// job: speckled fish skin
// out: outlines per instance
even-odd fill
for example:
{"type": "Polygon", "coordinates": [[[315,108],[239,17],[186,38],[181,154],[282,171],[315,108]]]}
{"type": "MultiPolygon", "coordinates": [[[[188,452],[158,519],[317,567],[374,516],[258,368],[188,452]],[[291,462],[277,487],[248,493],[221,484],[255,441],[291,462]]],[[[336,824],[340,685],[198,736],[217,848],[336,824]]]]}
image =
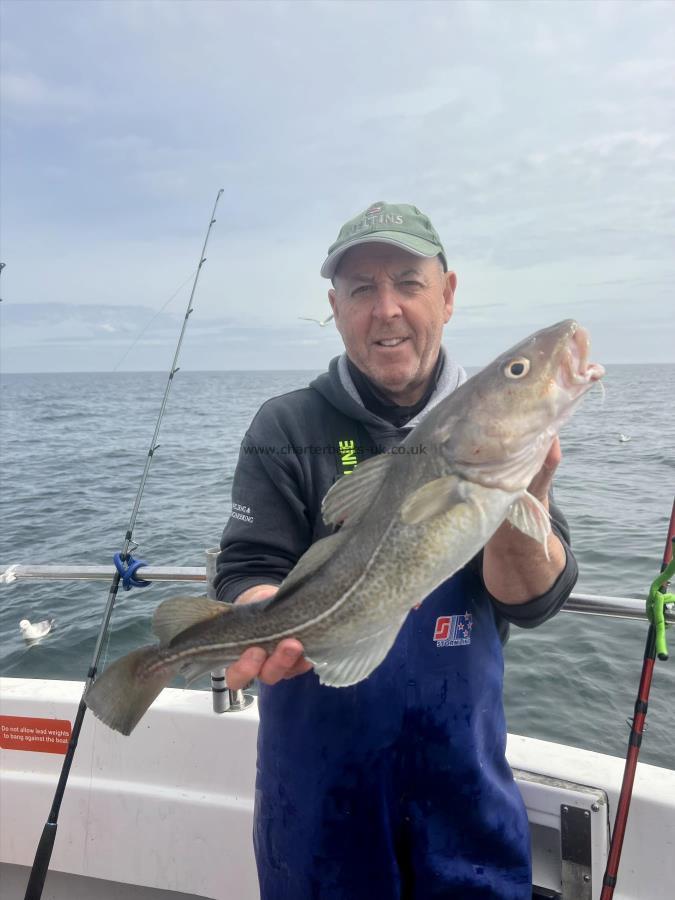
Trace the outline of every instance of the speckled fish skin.
{"type": "Polygon", "coordinates": [[[310,547],[269,602],[226,607],[204,598],[174,598],[158,606],[153,625],[162,645],[138,649],[110,666],[85,697],[94,714],[114,728],[128,734],[155,697],[177,672],[191,678],[235,661],[246,648],[256,644],[270,653],[283,637],[299,638],[322,683],[339,687],[364,679],[386,656],[408,611],[473,557],[505,519],[544,544],[550,529],[547,512],[526,490],[541,467],[555,436],[588,389],[605,374],[601,366],[588,362],[588,334],[571,319],[538,332],[511,348],[433,408],[396,451],[359,464],[352,474],[336,483],[324,500],[323,513],[328,524],[342,524],[340,530],[310,547]]]}

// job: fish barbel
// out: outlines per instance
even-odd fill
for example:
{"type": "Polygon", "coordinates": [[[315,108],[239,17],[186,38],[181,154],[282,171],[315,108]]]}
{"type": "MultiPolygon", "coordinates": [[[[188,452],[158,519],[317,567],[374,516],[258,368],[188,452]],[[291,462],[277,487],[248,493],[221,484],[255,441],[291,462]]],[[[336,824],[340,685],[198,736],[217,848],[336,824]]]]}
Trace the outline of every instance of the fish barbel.
{"type": "Polygon", "coordinates": [[[246,648],[256,644],[270,653],[282,638],[298,638],[322,683],[337,687],[351,685],[367,677],[385,658],[408,612],[478,553],[505,519],[546,547],[550,526],[548,510],[526,489],[542,465],[556,435],[590,387],[604,375],[602,366],[588,362],[589,340],[587,332],[571,319],[538,332],[511,348],[435,406],[396,449],[364,462],[329,490],[321,507],[325,523],[341,528],[310,546],[270,600],[246,605],[223,604],[204,598],[175,597],[162,603],[154,613],[153,628],[161,643],[137,649],[111,664],[90,688],[84,699],[93,713],[113,729],[128,735],[163,688],[179,673],[189,680],[235,661],[246,648]]]}

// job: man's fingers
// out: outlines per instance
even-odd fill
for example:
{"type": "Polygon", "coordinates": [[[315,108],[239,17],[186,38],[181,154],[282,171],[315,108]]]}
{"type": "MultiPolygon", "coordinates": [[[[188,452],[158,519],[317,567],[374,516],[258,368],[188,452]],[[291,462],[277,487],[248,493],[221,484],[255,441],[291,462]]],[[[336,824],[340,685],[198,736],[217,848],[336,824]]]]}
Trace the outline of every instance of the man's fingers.
{"type": "Polygon", "coordinates": [[[293,676],[307,670],[311,665],[305,668],[301,665],[307,661],[302,659],[303,649],[302,644],[294,639],[282,640],[263,665],[258,676],[264,683],[272,685],[283,679],[293,676]]]}
{"type": "Polygon", "coordinates": [[[553,441],[543,465],[544,470],[548,470],[552,473],[556,470],[562,459],[562,452],[559,438],[557,436],[553,441]]]}
{"type": "Polygon", "coordinates": [[[293,668],[284,677],[288,679],[300,674],[303,674],[311,670],[313,667],[312,663],[308,660],[301,656],[298,660],[293,668]]]}
{"type": "Polygon", "coordinates": [[[246,650],[237,661],[229,666],[226,672],[226,681],[228,688],[235,690],[243,688],[256,677],[270,686],[282,680],[311,670],[312,666],[303,656],[303,648],[301,643],[294,639],[286,639],[280,643],[269,657],[261,647],[251,647],[246,650]]]}
{"type": "Polygon", "coordinates": [[[229,666],[226,671],[226,683],[229,689],[234,690],[238,690],[244,687],[259,675],[261,669],[267,659],[267,654],[261,647],[250,647],[243,653],[237,661],[229,666]]]}
{"type": "Polygon", "coordinates": [[[562,458],[562,453],[559,440],[557,436],[553,441],[542,467],[532,480],[528,488],[529,492],[546,505],[549,491],[556,470],[562,458]]]}

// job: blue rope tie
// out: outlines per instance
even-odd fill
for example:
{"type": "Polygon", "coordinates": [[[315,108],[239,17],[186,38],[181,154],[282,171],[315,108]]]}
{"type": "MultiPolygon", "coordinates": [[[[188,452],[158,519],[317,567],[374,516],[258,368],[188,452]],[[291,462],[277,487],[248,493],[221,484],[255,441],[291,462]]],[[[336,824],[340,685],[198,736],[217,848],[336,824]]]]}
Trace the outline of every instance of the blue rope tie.
{"type": "Polygon", "coordinates": [[[115,566],[118,572],[122,577],[122,583],[124,591],[128,591],[135,587],[145,587],[151,585],[150,581],[140,579],[135,577],[137,571],[140,567],[149,565],[145,561],[135,559],[129,554],[123,561],[121,553],[116,553],[113,558],[115,566]]]}

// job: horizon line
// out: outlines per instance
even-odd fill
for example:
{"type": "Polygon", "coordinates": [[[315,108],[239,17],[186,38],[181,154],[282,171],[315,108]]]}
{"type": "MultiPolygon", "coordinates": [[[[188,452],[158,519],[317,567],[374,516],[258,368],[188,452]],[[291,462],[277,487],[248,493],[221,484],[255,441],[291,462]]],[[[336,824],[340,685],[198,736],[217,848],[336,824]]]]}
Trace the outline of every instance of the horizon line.
{"type": "MultiPolygon", "coordinates": [[[[152,369],[116,370],[108,369],[88,370],[64,370],[52,369],[36,371],[24,371],[0,370],[0,378],[5,375],[62,375],[99,374],[119,375],[126,374],[168,374],[168,370],[161,368],[152,369]]],[[[281,372],[313,373],[327,371],[325,367],[299,368],[243,368],[221,369],[190,369],[179,367],[182,373],[205,374],[281,372]]],[[[651,365],[663,367],[675,367],[675,362],[669,361],[650,360],[637,362],[604,362],[602,366],[644,366],[651,365]]],[[[490,363],[463,363],[464,368],[481,369],[490,363]]]]}

